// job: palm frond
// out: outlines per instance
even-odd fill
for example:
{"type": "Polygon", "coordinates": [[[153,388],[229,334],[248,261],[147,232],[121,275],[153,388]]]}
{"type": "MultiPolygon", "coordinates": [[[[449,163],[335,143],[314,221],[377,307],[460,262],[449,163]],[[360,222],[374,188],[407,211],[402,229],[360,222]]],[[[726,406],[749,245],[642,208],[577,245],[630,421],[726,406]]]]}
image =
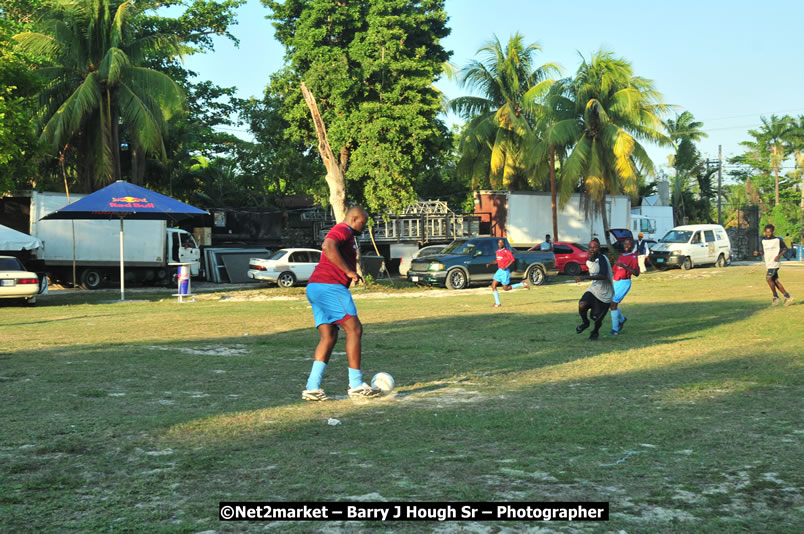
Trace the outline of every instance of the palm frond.
{"type": "Polygon", "coordinates": [[[78,130],[91,112],[99,107],[101,99],[101,88],[96,74],[90,74],[84,81],[57,110],[44,126],[41,136],[43,141],[54,146],[62,145],[78,130]]]}

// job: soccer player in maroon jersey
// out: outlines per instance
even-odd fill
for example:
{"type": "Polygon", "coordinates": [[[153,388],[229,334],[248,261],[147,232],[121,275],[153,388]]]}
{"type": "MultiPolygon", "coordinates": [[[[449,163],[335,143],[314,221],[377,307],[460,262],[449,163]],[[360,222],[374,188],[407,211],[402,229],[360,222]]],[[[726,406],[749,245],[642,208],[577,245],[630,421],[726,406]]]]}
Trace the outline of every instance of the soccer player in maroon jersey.
{"type": "Polygon", "coordinates": [[[628,293],[631,287],[631,276],[640,276],[640,271],[639,260],[634,250],[634,244],[632,238],[628,238],[623,242],[624,252],[617,260],[612,269],[613,279],[614,296],[610,305],[612,324],[612,329],[609,335],[618,335],[627,319],[619,308],[619,305],[628,293]]]}
{"type": "MultiPolygon", "coordinates": [[[[495,255],[498,268],[494,276],[491,287],[495,301],[494,307],[500,307],[501,305],[497,288],[500,283],[505,291],[522,287],[529,289],[528,283],[522,282],[512,286],[510,283],[510,266],[515,262],[515,258],[510,250],[506,248],[504,239],[498,239],[498,249],[495,255]]],[[[485,267],[492,265],[490,262],[485,267]]]]}
{"type": "Polygon", "coordinates": [[[322,245],[322,256],[307,285],[306,295],[313,309],[315,324],[320,336],[314,355],[314,361],[302,399],[308,401],[319,401],[328,400],[320,384],[341,327],[346,333],[346,351],[348,363],[349,383],[348,395],[353,398],[371,398],[380,396],[381,390],[371,387],[363,381],[361,367],[362,324],[358,318],[356,308],[348,288],[351,282],[357,283],[362,279],[357,273],[357,244],[354,237],[363,231],[368,218],[367,212],[359,207],[352,207],[347,212],[344,221],[334,226],[327,234],[322,245]]]}

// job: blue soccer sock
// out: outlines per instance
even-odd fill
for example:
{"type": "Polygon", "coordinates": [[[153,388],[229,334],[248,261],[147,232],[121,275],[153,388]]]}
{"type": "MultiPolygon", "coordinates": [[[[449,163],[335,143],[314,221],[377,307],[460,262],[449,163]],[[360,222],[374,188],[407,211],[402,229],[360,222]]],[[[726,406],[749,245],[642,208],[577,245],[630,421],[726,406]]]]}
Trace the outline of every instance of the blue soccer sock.
{"type": "Polygon", "coordinates": [[[619,332],[620,324],[622,321],[621,317],[622,313],[617,309],[611,311],[612,329],[619,332]]]}
{"type": "Polygon", "coordinates": [[[524,284],[522,283],[519,283],[511,285],[512,289],[516,289],[524,287],[524,284]]]}
{"type": "Polygon", "coordinates": [[[500,300],[499,296],[498,291],[494,290],[492,293],[495,301],[495,304],[500,305],[500,300]]]}
{"type": "Polygon", "coordinates": [[[315,390],[320,389],[320,386],[324,372],[327,366],[327,364],[321,361],[313,361],[313,363],[311,371],[307,381],[306,390],[315,390]]]}
{"type": "Polygon", "coordinates": [[[361,369],[354,369],[350,367],[348,370],[349,380],[349,384],[350,390],[361,386],[363,382],[362,373],[361,369]]]}

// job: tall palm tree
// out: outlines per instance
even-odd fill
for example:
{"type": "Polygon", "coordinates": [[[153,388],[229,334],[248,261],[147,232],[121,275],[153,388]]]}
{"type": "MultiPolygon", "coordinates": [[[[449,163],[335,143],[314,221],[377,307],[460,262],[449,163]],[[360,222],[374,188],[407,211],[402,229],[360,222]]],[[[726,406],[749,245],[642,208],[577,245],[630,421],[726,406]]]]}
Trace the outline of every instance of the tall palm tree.
{"type": "Polygon", "coordinates": [[[788,137],[792,124],[792,119],[788,116],[779,117],[771,114],[770,118],[760,117],[762,124],[758,130],[749,130],[749,134],[756,138],[761,153],[765,153],[767,155],[770,167],[774,172],[775,182],[775,205],[779,205],[779,170],[783,161],[787,155],[785,142],[788,137]]]}
{"type": "Polygon", "coordinates": [[[800,116],[796,119],[791,119],[789,128],[785,136],[788,151],[793,153],[796,170],[801,181],[801,195],[799,219],[800,233],[799,237],[801,245],[804,245],[804,116],[800,116]]]}
{"type": "Polygon", "coordinates": [[[167,121],[171,115],[181,111],[183,103],[182,91],[166,74],[140,66],[149,57],[179,55],[181,50],[177,40],[170,36],[158,34],[142,36],[135,35],[136,7],[132,1],[100,0],[55,0],[52,8],[38,26],[38,31],[21,33],[15,36],[19,46],[30,54],[43,59],[43,66],[36,71],[47,81],[40,95],[42,129],[40,138],[56,152],[72,145],[85,165],[81,172],[85,189],[91,190],[120,178],[120,124],[124,124],[130,136],[126,141],[147,152],[164,158],[163,139],[167,121]]]}
{"type": "Polygon", "coordinates": [[[577,185],[591,202],[592,208],[602,213],[606,241],[609,245],[608,220],[604,204],[608,194],[638,194],[638,168],[647,173],[653,172],[654,166],[640,140],[668,144],[669,140],[662,132],[661,116],[667,109],[651,80],[635,76],[629,61],[615,57],[610,52],[598,51],[588,61],[584,58],[574,78],[558,81],[550,98],[551,108],[557,110],[558,119],[552,130],[556,141],[573,147],[562,168],[561,203],[565,203],[577,185]]]}
{"type": "Polygon", "coordinates": [[[550,76],[559,72],[559,67],[552,63],[536,66],[535,56],[542,48],[537,44],[524,45],[522,34],[515,33],[504,47],[496,37],[478,51],[482,59],[472,61],[464,70],[462,86],[479,92],[481,96],[464,96],[451,100],[449,109],[469,121],[461,140],[461,158],[458,171],[472,175],[474,185],[489,183],[494,188],[516,189],[525,186],[533,175],[524,160],[526,150],[525,139],[534,127],[534,119],[529,110],[533,103],[545,95],[553,81],[550,76]]]}

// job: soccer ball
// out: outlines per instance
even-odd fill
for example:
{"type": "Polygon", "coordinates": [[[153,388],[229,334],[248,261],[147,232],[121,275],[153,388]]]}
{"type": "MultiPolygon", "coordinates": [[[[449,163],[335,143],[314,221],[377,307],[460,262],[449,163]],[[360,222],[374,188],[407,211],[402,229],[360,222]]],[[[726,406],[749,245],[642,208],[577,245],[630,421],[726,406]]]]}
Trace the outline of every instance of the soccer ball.
{"type": "Polygon", "coordinates": [[[380,389],[384,395],[388,395],[394,390],[395,384],[393,377],[388,373],[384,372],[380,372],[373,377],[371,381],[371,386],[380,389]]]}

